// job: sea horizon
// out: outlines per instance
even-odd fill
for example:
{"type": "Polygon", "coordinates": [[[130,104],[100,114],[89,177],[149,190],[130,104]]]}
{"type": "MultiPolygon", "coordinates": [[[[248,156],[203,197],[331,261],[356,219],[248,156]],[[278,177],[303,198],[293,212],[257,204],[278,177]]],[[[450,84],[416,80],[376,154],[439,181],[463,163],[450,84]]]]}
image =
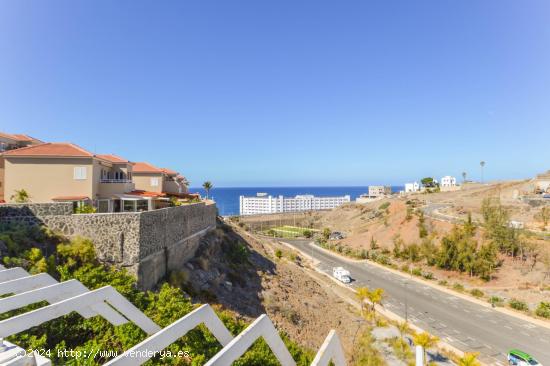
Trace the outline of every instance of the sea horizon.
{"type": "MultiPolygon", "coordinates": [[[[224,216],[239,215],[239,198],[241,195],[246,196],[254,196],[258,193],[267,193],[268,195],[277,196],[282,195],[286,197],[293,197],[297,195],[302,195],[309,194],[322,197],[331,196],[339,196],[350,195],[352,202],[361,195],[368,192],[368,186],[357,186],[265,186],[233,187],[215,187],[209,191],[209,197],[216,202],[220,215],[224,216]]],[[[206,195],[206,191],[201,187],[192,187],[188,189],[192,193],[200,193],[202,197],[206,195]]],[[[398,192],[404,189],[404,185],[391,185],[392,192],[398,192]]]]}

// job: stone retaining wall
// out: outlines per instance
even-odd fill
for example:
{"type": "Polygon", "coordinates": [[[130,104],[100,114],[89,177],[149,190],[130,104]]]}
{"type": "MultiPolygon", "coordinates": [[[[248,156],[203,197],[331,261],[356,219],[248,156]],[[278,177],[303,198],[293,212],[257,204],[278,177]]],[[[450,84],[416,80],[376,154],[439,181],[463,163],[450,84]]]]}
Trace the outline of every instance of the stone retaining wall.
{"type": "Polygon", "coordinates": [[[72,203],[48,203],[46,204],[28,204],[0,205],[0,222],[15,222],[29,224],[44,225],[67,236],[81,236],[89,238],[93,241],[98,258],[102,261],[126,268],[138,277],[138,283],[141,288],[150,289],[170,271],[180,269],[185,262],[194,256],[201,237],[209,230],[215,227],[217,210],[214,204],[200,203],[167,208],[147,212],[87,214],[72,214],[72,203]]]}

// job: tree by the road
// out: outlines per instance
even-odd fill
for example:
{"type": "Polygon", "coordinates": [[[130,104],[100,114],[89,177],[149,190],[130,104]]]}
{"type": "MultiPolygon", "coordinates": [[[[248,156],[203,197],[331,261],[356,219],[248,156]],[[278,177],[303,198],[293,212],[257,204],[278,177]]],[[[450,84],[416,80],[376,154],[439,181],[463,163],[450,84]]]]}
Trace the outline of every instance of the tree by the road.
{"type": "Polygon", "coordinates": [[[424,365],[427,365],[427,358],[426,360],[427,349],[432,348],[436,346],[439,340],[439,338],[435,336],[433,336],[426,332],[422,332],[424,333],[419,333],[413,336],[413,340],[414,344],[418,346],[422,346],[423,350],[423,356],[424,365]]]}
{"type": "Polygon", "coordinates": [[[463,182],[464,184],[466,181],[467,173],[466,172],[462,172],[463,182]]]}
{"type": "Polygon", "coordinates": [[[381,305],[384,295],[384,289],[378,288],[371,290],[367,287],[362,287],[357,289],[356,295],[358,299],[361,303],[362,312],[364,307],[365,302],[367,299],[370,305],[370,310],[376,319],[376,305],[381,305]]]}
{"type": "Polygon", "coordinates": [[[461,357],[458,361],[458,366],[479,366],[481,365],[477,358],[479,354],[480,353],[465,353],[463,357],[461,357]]]}

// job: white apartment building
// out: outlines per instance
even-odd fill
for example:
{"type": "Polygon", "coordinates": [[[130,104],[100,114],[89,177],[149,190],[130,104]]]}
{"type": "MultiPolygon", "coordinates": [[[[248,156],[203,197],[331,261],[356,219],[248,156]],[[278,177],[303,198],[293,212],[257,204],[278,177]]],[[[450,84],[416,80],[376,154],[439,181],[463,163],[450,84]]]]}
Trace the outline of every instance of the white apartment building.
{"type": "Polygon", "coordinates": [[[391,186],[369,186],[368,189],[368,195],[370,198],[374,198],[381,197],[392,194],[391,186]]]}
{"type": "Polygon", "coordinates": [[[441,178],[440,188],[441,187],[455,187],[456,185],[456,178],[451,176],[445,176],[441,178]]]}
{"type": "Polygon", "coordinates": [[[415,192],[419,192],[420,190],[420,184],[416,181],[412,183],[406,183],[405,186],[405,191],[406,193],[415,192]]]}
{"type": "Polygon", "coordinates": [[[269,214],[276,213],[331,209],[351,201],[350,195],[331,197],[318,197],[311,195],[298,195],[294,197],[274,196],[268,195],[264,193],[258,193],[257,196],[240,196],[240,214],[243,215],[269,214]]]}

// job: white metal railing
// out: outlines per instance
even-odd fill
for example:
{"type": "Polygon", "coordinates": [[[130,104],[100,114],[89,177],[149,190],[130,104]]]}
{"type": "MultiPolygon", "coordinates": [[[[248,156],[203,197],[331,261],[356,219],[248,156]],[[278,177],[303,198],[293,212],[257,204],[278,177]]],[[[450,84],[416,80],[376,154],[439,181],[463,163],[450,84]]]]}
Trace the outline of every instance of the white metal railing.
{"type": "MultiPolygon", "coordinates": [[[[111,366],[141,365],[200,324],[204,324],[212,333],[223,347],[219,352],[206,363],[207,366],[228,366],[245,353],[256,340],[263,337],[282,366],[295,366],[295,362],[268,316],[264,314],[259,317],[240,334],[234,338],[211,307],[206,303],[170,325],[162,329],[113,288],[109,286],[90,291],[77,280],[71,280],[60,283],[47,274],[30,275],[21,268],[6,269],[0,265],[0,295],[13,294],[0,299],[0,313],[16,309],[41,301],[47,301],[49,305],[0,321],[0,345],[2,338],[12,335],[74,311],[86,318],[99,315],[114,325],[120,325],[131,321],[150,335],[148,338],[105,364],[111,366]]],[[[344,366],[346,363],[340,341],[335,331],[332,329],[317,354],[311,366],[327,366],[331,361],[337,366],[344,366]]],[[[8,362],[1,365],[20,365],[20,359],[13,359],[0,347],[0,360],[9,358],[8,362]]]]}
{"type": "Polygon", "coordinates": [[[132,180],[130,179],[102,179],[104,178],[100,179],[100,183],[132,183],[132,180]]]}

